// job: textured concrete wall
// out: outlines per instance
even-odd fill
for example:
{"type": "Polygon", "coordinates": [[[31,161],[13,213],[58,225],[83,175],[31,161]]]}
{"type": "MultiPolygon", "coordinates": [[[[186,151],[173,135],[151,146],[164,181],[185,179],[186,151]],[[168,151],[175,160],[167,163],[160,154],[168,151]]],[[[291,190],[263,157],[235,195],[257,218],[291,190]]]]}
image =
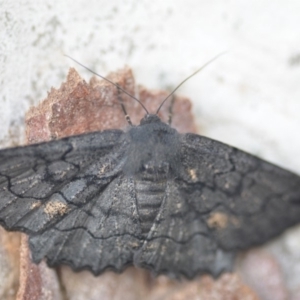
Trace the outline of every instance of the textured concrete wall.
{"type": "MultiPolygon", "coordinates": [[[[300,172],[300,160],[299,155],[300,141],[294,137],[300,129],[300,29],[300,2],[296,0],[284,1],[279,0],[269,1],[209,1],[187,0],[165,1],[116,1],[92,0],[88,2],[81,0],[76,1],[66,0],[61,2],[24,0],[14,1],[0,0],[0,31],[1,35],[0,58],[0,128],[0,140],[3,146],[22,141],[22,120],[28,107],[42,100],[51,86],[58,87],[74,63],[62,55],[68,54],[103,74],[127,64],[132,67],[139,82],[152,88],[173,87],[197,68],[225,49],[229,52],[183,86],[179,92],[192,98],[201,132],[265,157],[275,162],[300,172]]],[[[88,79],[91,75],[77,66],[75,67],[88,79]]]]}

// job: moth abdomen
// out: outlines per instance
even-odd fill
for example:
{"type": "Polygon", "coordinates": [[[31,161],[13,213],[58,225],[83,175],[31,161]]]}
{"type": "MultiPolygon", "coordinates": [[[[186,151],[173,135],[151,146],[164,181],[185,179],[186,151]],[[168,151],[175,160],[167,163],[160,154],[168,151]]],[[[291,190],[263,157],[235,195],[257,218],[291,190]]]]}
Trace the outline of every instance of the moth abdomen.
{"type": "Polygon", "coordinates": [[[141,229],[142,234],[145,235],[149,232],[153,224],[161,206],[165,193],[167,181],[166,178],[162,180],[162,179],[158,181],[154,180],[149,180],[149,177],[148,180],[135,180],[136,199],[137,207],[141,229]]]}

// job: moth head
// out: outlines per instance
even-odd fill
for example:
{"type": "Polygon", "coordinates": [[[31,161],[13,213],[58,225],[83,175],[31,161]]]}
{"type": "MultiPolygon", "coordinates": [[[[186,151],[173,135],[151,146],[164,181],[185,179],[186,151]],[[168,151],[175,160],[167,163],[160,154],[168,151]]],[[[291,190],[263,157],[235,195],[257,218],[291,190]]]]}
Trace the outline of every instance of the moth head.
{"type": "Polygon", "coordinates": [[[157,116],[159,115],[153,114],[147,114],[141,119],[140,124],[141,125],[152,123],[156,123],[161,122],[161,119],[157,116]]]}

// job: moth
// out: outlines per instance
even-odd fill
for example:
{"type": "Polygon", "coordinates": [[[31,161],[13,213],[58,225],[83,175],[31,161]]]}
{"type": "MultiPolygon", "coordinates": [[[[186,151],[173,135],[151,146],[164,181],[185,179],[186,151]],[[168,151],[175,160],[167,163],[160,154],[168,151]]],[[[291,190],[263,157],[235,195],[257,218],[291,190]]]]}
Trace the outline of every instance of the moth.
{"type": "MultiPolygon", "coordinates": [[[[157,114],[149,114],[146,108],[146,113],[139,125],[129,125],[126,130],[109,130],[78,135],[43,143],[0,150],[0,224],[6,229],[28,233],[33,262],[38,263],[45,258],[49,266],[53,267],[62,264],[70,265],[75,271],[87,269],[97,276],[108,268],[119,272],[129,265],[151,269],[155,274],[165,273],[171,276],[192,278],[198,274],[209,273],[215,276],[232,269],[234,255],[238,250],[261,244],[274,237],[300,220],[300,180],[299,176],[252,155],[225,144],[197,134],[180,134],[168,124],[161,121],[157,114]]],[[[124,112],[130,124],[125,107],[121,103],[124,112]]]]}

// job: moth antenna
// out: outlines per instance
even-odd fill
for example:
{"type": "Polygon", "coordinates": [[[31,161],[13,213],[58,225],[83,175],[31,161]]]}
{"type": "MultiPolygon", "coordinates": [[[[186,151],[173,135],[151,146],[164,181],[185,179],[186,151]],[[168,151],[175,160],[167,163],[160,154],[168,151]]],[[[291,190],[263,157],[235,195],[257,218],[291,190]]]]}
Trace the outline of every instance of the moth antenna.
{"type": "Polygon", "coordinates": [[[91,69],[82,64],[78,61],[68,55],[63,55],[65,56],[72,60],[76,63],[84,68],[90,72],[115,86],[120,90],[126,94],[130,97],[135,100],[142,106],[148,116],[149,112],[148,111],[141,101],[129,93],[119,85],[116,83],[101,75],[97,73],[91,69]]]}
{"type": "Polygon", "coordinates": [[[226,51],[219,54],[210,60],[197,70],[194,73],[189,76],[184,80],[168,95],[162,102],[156,112],[156,114],[158,114],[161,108],[168,99],[182,86],[185,82],[198,73],[210,64],[221,56],[228,52],[226,51]]]}
{"type": "Polygon", "coordinates": [[[126,108],[121,97],[120,93],[120,89],[118,87],[118,96],[119,104],[120,104],[126,120],[131,127],[132,125],[132,123],[130,117],[127,112],[126,108]]]}

